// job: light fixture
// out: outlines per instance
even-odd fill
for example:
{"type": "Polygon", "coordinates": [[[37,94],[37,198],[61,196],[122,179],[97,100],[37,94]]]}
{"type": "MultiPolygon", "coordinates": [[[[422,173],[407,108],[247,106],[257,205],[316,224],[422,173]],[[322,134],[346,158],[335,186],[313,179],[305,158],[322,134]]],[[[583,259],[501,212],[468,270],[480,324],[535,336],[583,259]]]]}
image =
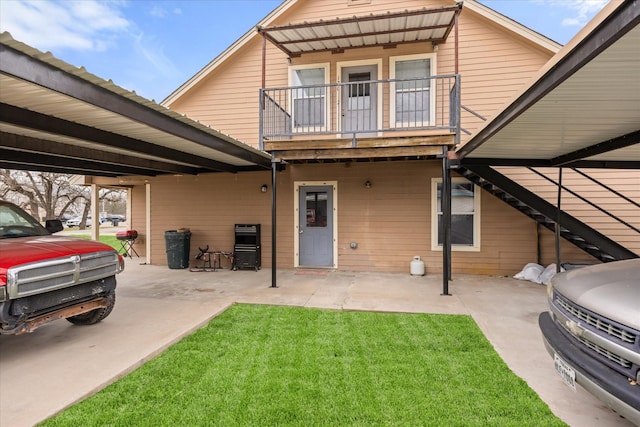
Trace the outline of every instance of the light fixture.
{"type": "Polygon", "coordinates": [[[370,189],[372,186],[372,184],[370,180],[368,180],[364,183],[364,187],[368,189],[370,189]]]}
{"type": "Polygon", "coordinates": [[[263,184],[260,189],[262,193],[266,193],[267,192],[268,186],[265,184],[263,184]]]}

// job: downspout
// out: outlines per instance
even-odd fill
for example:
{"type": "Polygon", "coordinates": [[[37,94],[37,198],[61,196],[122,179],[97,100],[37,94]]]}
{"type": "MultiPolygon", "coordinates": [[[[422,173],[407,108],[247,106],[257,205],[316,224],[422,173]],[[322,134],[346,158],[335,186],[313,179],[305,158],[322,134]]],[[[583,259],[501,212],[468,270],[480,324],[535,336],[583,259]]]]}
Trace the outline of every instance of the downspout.
{"type": "Polygon", "coordinates": [[[455,30],[455,46],[454,44],[455,52],[454,73],[458,75],[459,69],[459,25],[458,27],[460,9],[462,6],[462,4],[460,4],[460,8],[456,11],[454,18],[455,26],[454,32],[455,30]]]}
{"type": "Polygon", "coordinates": [[[262,58],[261,85],[259,105],[260,110],[259,115],[259,149],[264,150],[263,130],[264,111],[265,107],[264,98],[264,90],[266,86],[266,37],[264,33],[262,35],[262,58]]]}

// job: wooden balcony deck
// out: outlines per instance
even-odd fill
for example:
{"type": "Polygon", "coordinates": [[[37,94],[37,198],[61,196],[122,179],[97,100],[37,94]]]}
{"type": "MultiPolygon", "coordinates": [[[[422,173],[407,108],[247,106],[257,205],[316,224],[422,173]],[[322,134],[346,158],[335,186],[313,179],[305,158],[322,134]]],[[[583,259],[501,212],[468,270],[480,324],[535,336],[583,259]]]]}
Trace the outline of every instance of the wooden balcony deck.
{"type": "Polygon", "coordinates": [[[397,157],[401,158],[433,156],[441,154],[443,146],[453,147],[456,134],[439,130],[416,132],[412,135],[402,135],[372,136],[352,138],[337,138],[333,135],[320,137],[296,137],[284,140],[269,140],[264,142],[264,150],[283,160],[299,161],[310,160],[336,160],[397,157]]]}

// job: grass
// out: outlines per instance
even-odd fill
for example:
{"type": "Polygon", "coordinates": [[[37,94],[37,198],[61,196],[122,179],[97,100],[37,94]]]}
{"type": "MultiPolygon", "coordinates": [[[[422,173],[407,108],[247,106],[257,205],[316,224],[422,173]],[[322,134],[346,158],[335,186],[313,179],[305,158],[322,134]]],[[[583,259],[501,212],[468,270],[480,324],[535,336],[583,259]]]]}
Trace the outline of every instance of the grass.
{"type": "MultiPolygon", "coordinates": [[[[122,250],[121,243],[116,236],[110,235],[99,235],[99,241],[108,245],[112,247],[122,254],[124,251],[122,250]]],[[[78,234],[76,235],[69,235],[69,237],[88,239],[91,239],[91,236],[87,234],[78,234]]]]}
{"type": "Polygon", "coordinates": [[[564,425],[526,384],[509,370],[469,316],[356,312],[240,304],[236,305],[137,370],[91,397],[45,422],[44,426],[284,426],[547,426],[564,425]]]}

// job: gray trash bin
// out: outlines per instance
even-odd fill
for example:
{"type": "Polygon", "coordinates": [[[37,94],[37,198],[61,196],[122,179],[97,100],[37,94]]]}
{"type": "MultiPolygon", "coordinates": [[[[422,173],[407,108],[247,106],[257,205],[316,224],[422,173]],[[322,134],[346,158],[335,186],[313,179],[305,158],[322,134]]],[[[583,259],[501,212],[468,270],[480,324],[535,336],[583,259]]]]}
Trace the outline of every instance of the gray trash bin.
{"type": "Polygon", "coordinates": [[[191,231],[169,230],[165,232],[165,241],[168,265],[169,269],[185,269],[189,267],[190,239],[191,235],[191,231]]]}

